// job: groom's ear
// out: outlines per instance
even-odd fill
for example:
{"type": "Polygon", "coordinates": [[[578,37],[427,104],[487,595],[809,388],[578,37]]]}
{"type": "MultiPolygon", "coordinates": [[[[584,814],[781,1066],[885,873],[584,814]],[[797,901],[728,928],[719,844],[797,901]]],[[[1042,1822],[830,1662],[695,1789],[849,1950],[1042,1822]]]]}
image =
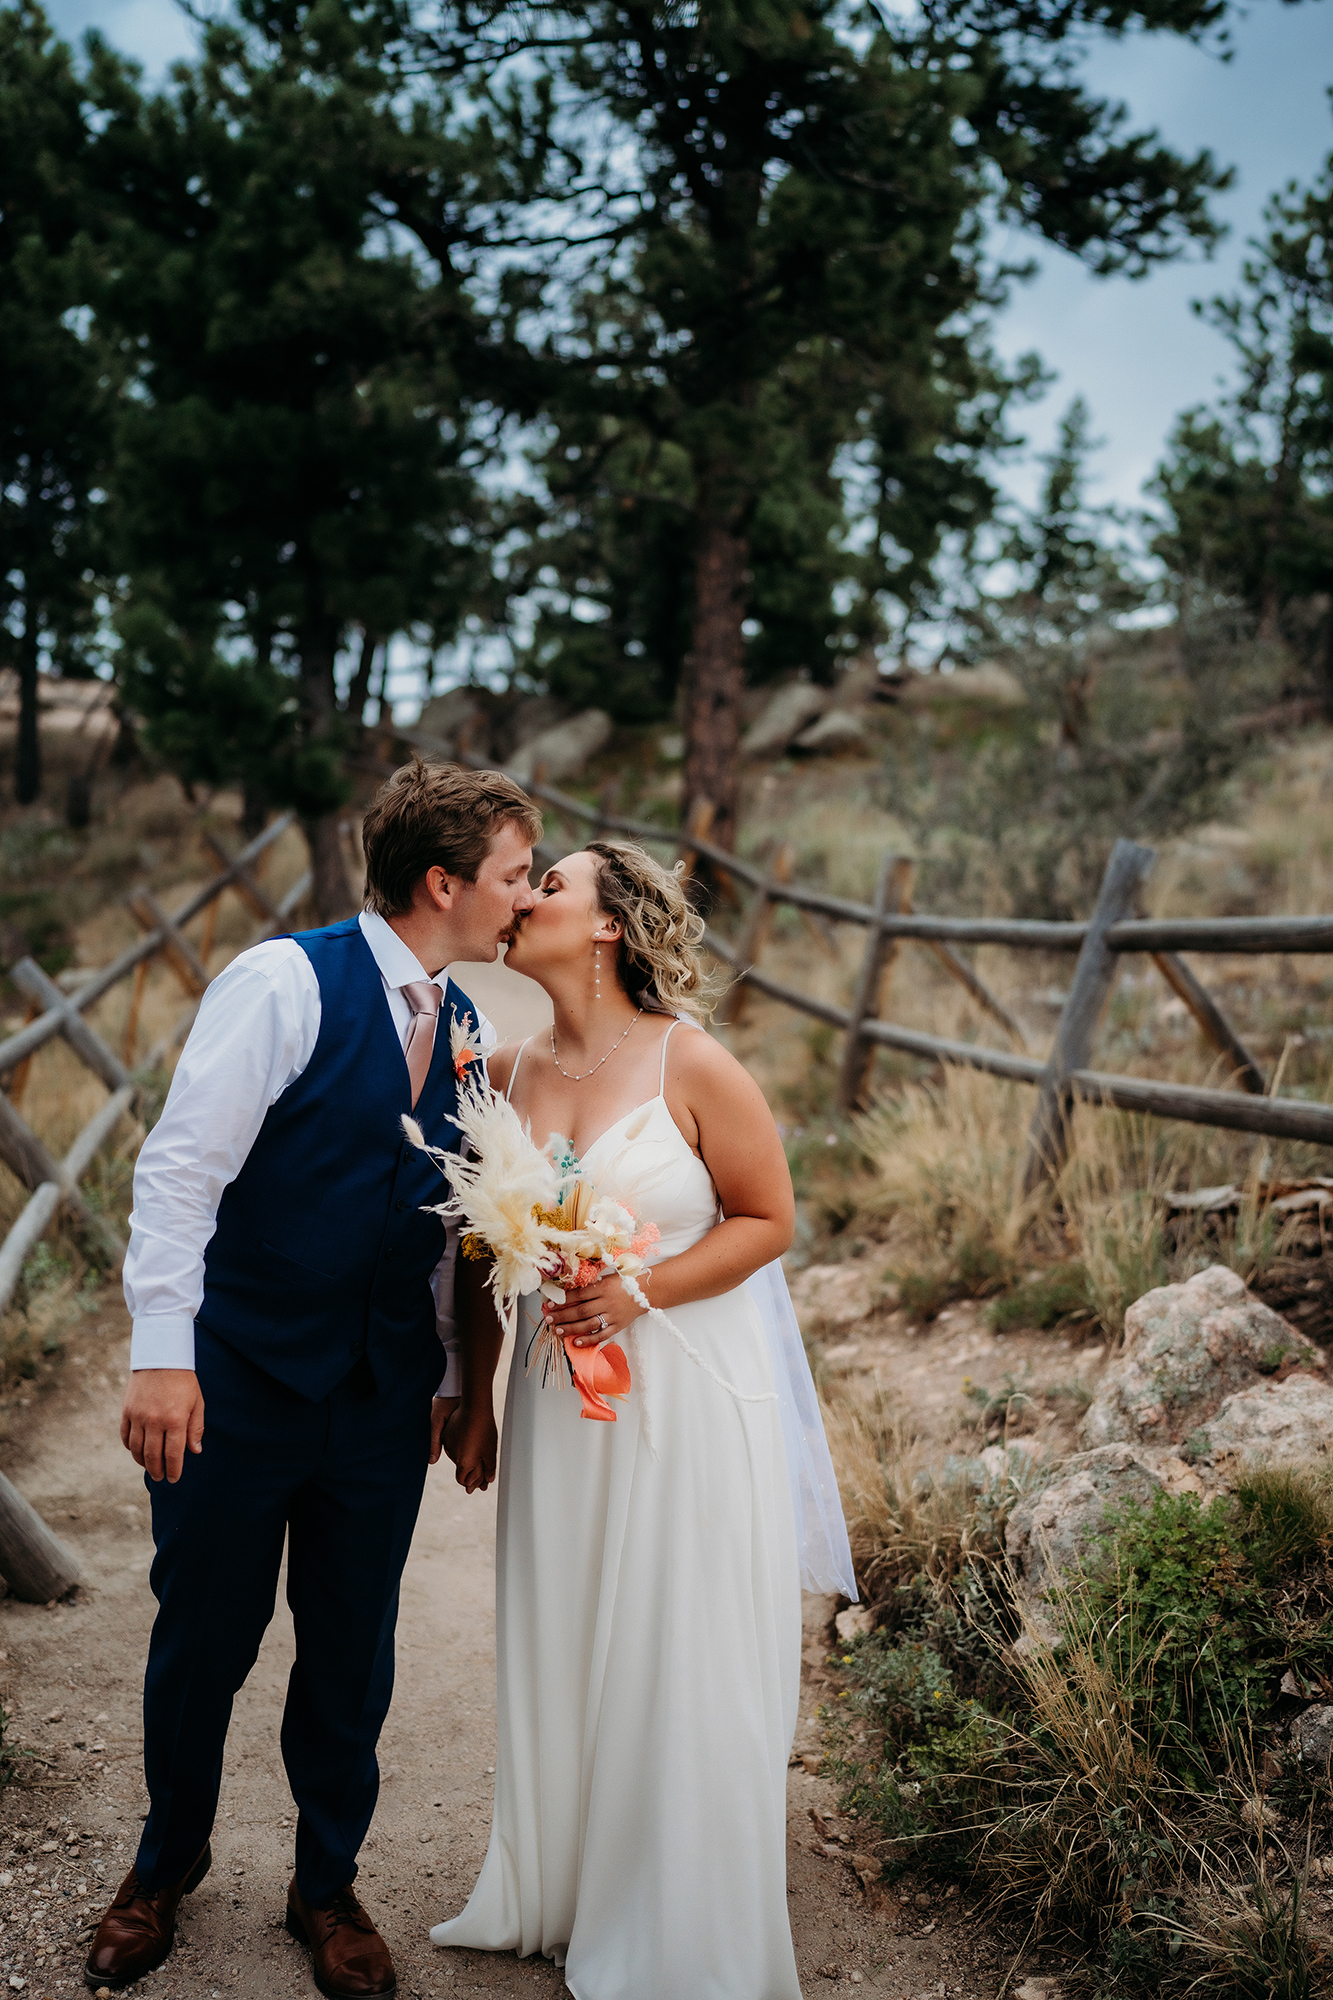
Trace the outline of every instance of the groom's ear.
{"type": "Polygon", "coordinates": [[[442,867],[433,864],[419,881],[414,902],[418,898],[437,911],[447,911],[453,908],[462,879],[448,874],[442,867]]]}

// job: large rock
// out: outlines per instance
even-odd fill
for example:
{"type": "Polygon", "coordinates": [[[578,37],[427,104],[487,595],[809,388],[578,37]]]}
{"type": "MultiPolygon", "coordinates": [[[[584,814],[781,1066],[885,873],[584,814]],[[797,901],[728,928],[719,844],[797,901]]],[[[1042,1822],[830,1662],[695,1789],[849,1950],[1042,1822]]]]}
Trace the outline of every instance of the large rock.
{"type": "Polygon", "coordinates": [[[866,719],[854,710],[836,708],[828,710],[794,739],[792,748],[803,753],[829,755],[864,749],[869,738],[866,719]]]}
{"type": "Polygon", "coordinates": [[[474,690],[463,685],[433,697],[423,707],[415,727],[417,732],[448,744],[465,728],[480,719],[483,713],[482,706],[474,690]]]}
{"type": "Polygon", "coordinates": [[[909,672],[894,678],[892,688],[898,699],[910,707],[924,707],[940,704],[969,703],[1000,709],[1017,709],[1027,705],[1027,696],[1021,684],[1013,674],[997,663],[983,663],[974,668],[957,668],[952,671],[926,674],[909,672]]]}
{"type": "Polygon", "coordinates": [[[750,758],[768,758],[780,756],[788,746],[829,705],[830,693],[807,682],[795,681],[777,690],[745,735],[741,747],[743,756],[750,758]]]}
{"type": "Polygon", "coordinates": [[[1292,1741],[1298,1758],[1302,1764],[1317,1771],[1328,1771],[1333,1754],[1333,1706],[1318,1705],[1305,1710],[1292,1725],[1292,1741]]]}
{"type": "Polygon", "coordinates": [[[532,783],[540,770],[547,781],[555,784],[578,775],[587,763],[605,747],[613,731],[611,716],[598,709],[590,709],[532,737],[518,749],[508,768],[520,784],[532,783]]]}
{"type": "Polygon", "coordinates": [[[1108,1509],[1130,1500],[1147,1505],[1158,1492],[1201,1491],[1202,1481],[1180,1458],[1160,1448],[1113,1444],[1077,1454],[1062,1464],[1049,1484],[1019,1502],[1009,1516],[1005,1536],[1005,1548],[1024,1596],[1034,1608],[1056,1580],[1087,1561],[1108,1509]]]}
{"type": "Polygon", "coordinates": [[[1241,1463],[1253,1459],[1276,1464],[1314,1461],[1333,1453],[1333,1385],[1301,1371],[1279,1381],[1262,1381],[1227,1398],[1218,1411],[1191,1439],[1191,1456],[1210,1459],[1213,1472],[1222,1484],[1229,1484],[1230,1472],[1227,1461],[1233,1458],[1241,1463]]]}
{"type": "Polygon", "coordinates": [[[802,1328],[827,1330],[849,1327],[867,1317],[875,1305],[871,1270],[862,1262],[851,1262],[838,1265],[810,1265],[793,1277],[789,1290],[802,1328]]]}
{"type": "Polygon", "coordinates": [[[1210,1422],[1230,1396],[1293,1364],[1320,1368],[1324,1357],[1285,1320],[1252,1296],[1234,1271],[1215,1265],[1184,1283],[1155,1289],[1136,1301],[1126,1314],[1123,1352],[1106,1370],[1081,1428],[1082,1443],[1090,1449],[1113,1443],[1181,1444],[1210,1422]]]}

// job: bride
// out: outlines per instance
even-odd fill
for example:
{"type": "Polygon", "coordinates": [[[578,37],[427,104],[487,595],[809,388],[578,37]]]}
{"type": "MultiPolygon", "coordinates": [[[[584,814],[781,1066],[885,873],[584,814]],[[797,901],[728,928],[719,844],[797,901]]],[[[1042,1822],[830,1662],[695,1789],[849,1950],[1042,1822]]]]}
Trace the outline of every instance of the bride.
{"type": "MultiPolygon", "coordinates": [[[[702,929],[676,878],[636,846],[597,842],[551,869],[509,946],[508,963],[545,987],[555,1006],[550,1034],[496,1052],[488,1072],[539,1141],[562,1133],[601,1192],[618,1193],[662,1232],[653,1267],[638,1280],[679,1334],[644,1316],[617,1276],[569,1294],[562,1306],[524,1298],[504,1414],[497,1536],[498,1749],[493,1830],[482,1873],[463,1912],[430,1932],[435,1944],[548,1955],[579,2000],[800,2000],[786,1905],[785,1787],[798,1698],[801,1575],[795,1511],[837,1512],[821,1430],[812,1457],[795,1434],[819,1426],[802,1354],[784,1384],[795,1332],[776,1263],[793,1238],[794,1202],[782,1144],[762,1095],[749,1076],[698,1024],[702,976],[695,949],[702,929]],[[617,1338],[630,1357],[633,1385],[614,1423],[581,1422],[578,1394],[554,1393],[524,1367],[540,1311],[584,1347],[617,1338]],[[778,1281],[787,1324],[775,1334],[763,1287],[778,1281]]],[[[854,1595],[840,1513],[831,1532],[838,1583],[854,1595]]]]}

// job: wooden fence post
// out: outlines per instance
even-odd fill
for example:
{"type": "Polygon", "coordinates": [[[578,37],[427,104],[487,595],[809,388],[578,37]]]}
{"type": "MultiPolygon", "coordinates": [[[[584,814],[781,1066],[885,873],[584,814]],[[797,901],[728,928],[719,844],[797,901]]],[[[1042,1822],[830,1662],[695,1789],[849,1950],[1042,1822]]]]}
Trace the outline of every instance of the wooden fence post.
{"type": "MultiPolygon", "coordinates": [[[[684,862],[683,877],[687,883],[697,872],[698,854],[692,842],[706,840],[715,814],[715,808],[711,801],[702,798],[697,800],[690,813],[686,829],[686,838],[680,849],[680,858],[684,862]]],[[[601,830],[601,814],[594,824],[601,830]]]]}
{"type": "Polygon", "coordinates": [[[1039,1087],[1038,1104],[1029,1128],[1023,1192],[1031,1195],[1045,1178],[1055,1178],[1066,1155],[1071,1097],[1070,1073],[1088,1068],[1096,1028],[1118,970],[1118,957],[1106,943],[1106,932],[1130,913],[1155,859],[1155,850],[1118,838],[1108,861],[1094,912],[1089,922],[1057,1028],[1052,1052],[1039,1087]]]}
{"type": "Polygon", "coordinates": [[[147,979],[149,962],[146,958],[135,967],[134,979],[125,1030],[123,1059],[127,1066],[133,1064],[137,1044],[142,1003],[147,979]]]}
{"type": "Polygon", "coordinates": [[[87,1021],[78,1007],[76,997],[64,994],[30,957],[25,957],[14,966],[10,975],[13,982],[34,1006],[45,1011],[59,1010],[63,1013],[60,1031],[83,1063],[113,1090],[119,1089],[127,1080],[128,1070],[87,1021]]]}
{"type": "Polygon", "coordinates": [[[81,1579],[77,1561],[10,1481],[0,1474],[0,1571],[14,1596],[25,1602],[46,1603],[64,1596],[81,1579]]]}
{"type": "Polygon", "coordinates": [[[171,967],[187,996],[191,998],[200,998],[209,984],[209,976],[193,945],[183,934],[178,920],[170,917],[153,894],[144,888],[125,897],[127,906],[145,933],[161,935],[160,954],[171,967]]]}
{"type": "Polygon", "coordinates": [[[85,1231],[102,1246],[116,1268],[123,1259],[126,1247],[106,1219],[95,1211],[61,1165],[57,1163],[41,1140],[12,1107],[6,1098],[0,1095],[0,1158],[29,1190],[35,1191],[47,1182],[55,1182],[85,1231]]]}
{"type": "Polygon", "coordinates": [[[742,1019],[749,995],[743,974],[750,968],[758,964],[769,935],[778,904],[773,891],[791,881],[794,870],[794,851],[790,842],[783,842],[774,854],[768,882],[764,887],[755,891],[754,900],[737,949],[735,978],[724,998],[718,1013],[719,1022],[724,1025],[736,1025],[742,1019]]]}
{"type": "Polygon", "coordinates": [[[883,919],[892,909],[903,915],[910,911],[915,871],[914,860],[890,854],[885,857],[877,887],[873,923],[869,928],[844,1047],[838,1094],[838,1107],[845,1115],[862,1108],[876,1047],[860,1033],[861,1022],[880,1014],[894,963],[900,947],[898,938],[886,938],[882,926],[883,919]]]}
{"type": "Polygon", "coordinates": [[[1171,952],[1156,952],[1149,955],[1173,990],[1189,1009],[1207,1042],[1231,1061],[1238,1084],[1249,1093],[1262,1096],[1266,1093],[1266,1081],[1261,1067],[1227,1021],[1211,995],[1179,956],[1171,952]]]}

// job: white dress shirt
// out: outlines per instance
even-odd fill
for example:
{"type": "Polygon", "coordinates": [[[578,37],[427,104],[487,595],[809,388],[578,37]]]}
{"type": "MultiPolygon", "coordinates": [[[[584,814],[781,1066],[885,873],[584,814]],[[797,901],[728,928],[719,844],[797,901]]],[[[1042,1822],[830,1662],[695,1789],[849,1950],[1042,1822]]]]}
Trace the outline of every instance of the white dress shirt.
{"type": "MultiPolygon", "coordinates": [[[[322,1002],[316,973],[305,951],[288,937],[265,942],[242,953],[209,984],[174,1075],[161,1118],[148,1136],[136,1161],[130,1243],[124,1266],[124,1292],[133,1321],[131,1368],[194,1368],[194,1321],[204,1295],[204,1252],[215,1230],[220,1198],[244,1165],[269,1108],[305,1070],[317,1042],[322,1002]]],[[[404,1043],[413,1011],[401,987],[430,976],[383,916],[363,911],[359,924],[378,966],[395,1028],[404,1043]]],[[[431,1283],[447,1369],[436,1395],[457,1396],[461,1390],[459,1346],[453,1323],[453,1281],[458,1232],[451,1230],[431,1283]]],[[[492,1025],[480,1015],[482,1047],[493,1047],[497,1038],[492,1025]]],[[[447,1020],[441,1015],[437,1033],[448,1034],[447,1020]]]]}

